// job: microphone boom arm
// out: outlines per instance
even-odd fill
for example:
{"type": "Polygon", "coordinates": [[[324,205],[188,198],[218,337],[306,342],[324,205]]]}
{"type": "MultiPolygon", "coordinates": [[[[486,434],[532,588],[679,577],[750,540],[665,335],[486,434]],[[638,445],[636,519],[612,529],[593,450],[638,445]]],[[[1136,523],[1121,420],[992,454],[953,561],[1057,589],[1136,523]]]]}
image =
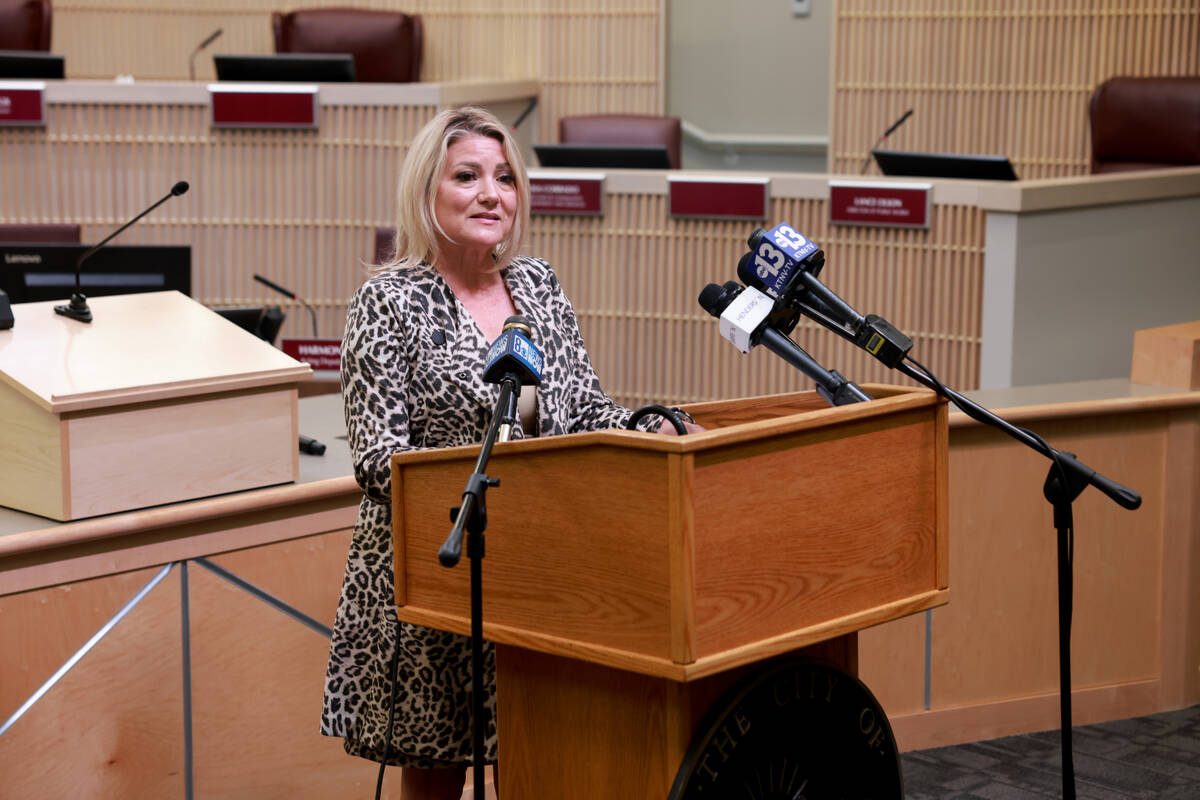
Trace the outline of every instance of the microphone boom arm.
{"type": "Polygon", "coordinates": [[[173,190],[151,206],[123,225],[100,242],[79,256],[76,262],[76,292],[80,292],[80,269],[83,262],[111,240],[172,197],[177,193],[173,190]]]}
{"type": "Polygon", "coordinates": [[[1083,486],[1092,485],[1123,508],[1134,510],[1140,506],[1142,498],[1140,494],[1092,470],[1076,458],[1074,454],[1054,449],[1039,435],[1024,428],[1018,427],[954,390],[947,387],[930,374],[923,367],[919,369],[906,362],[901,362],[895,369],[933,390],[951,402],[969,417],[979,422],[994,427],[1067,470],[1068,480],[1072,482],[1081,481],[1083,486]]]}
{"type": "Polygon", "coordinates": [[[90,323],[93,317],[86,298],[81,292],[81,266],[85,260],[126,229],[174,196],[182,195],[188,191],[189,186],[186,181],[179,181],[174,184],[169,192],[163,197],[78,257],[75,266],[75,288],[68,305],[61,305],[53,307],[56,313],[84,322],[90,323]]]}
{"type": "Polygon", "coordinates": [[[875,315],[858,318],[863,322],[855,331],[802,301],[797,305],[802,313],[843,338],[870,352],[883,363],[931,389],[948,400],[974,420],[998,429],[1042,455],[1082,476],[1085,483],[1094,486],[1124,508],[1132,510],[1139,507],[1142,499],[1138,493],[1095,472],[1077,460],[1073,454],[1055,450],[1037,434],[1012,424],[961,394],[945,386],[922,367],[918,369],[905,360],[913,341],[897,331],[888,323],[875,315]],[[872,351],[866,341],[875,333],[885,336],[889,330],[903,341],[897,347],[872,351]],[[885,353],[891,354],[892,358],[883,357],[885,353]]]}

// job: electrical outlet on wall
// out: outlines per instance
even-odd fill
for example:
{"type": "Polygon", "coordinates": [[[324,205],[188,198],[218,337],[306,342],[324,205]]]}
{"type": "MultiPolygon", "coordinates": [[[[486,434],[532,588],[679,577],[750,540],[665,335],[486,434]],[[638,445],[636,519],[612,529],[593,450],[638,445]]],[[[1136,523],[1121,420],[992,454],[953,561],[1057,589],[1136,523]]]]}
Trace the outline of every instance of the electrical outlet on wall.
{"type": "Polygon", "coordinates": [[[811,0],[792,0],[793,12],[794,16],[799,17],[806,17],[810,15],[811,11],[811,0]]]}

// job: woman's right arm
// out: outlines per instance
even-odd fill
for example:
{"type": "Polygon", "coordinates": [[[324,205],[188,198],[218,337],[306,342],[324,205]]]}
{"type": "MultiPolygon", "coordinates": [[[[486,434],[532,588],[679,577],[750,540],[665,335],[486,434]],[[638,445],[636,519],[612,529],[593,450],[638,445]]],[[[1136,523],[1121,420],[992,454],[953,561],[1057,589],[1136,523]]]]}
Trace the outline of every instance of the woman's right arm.
{"type": "Polygon", "coordinates": [[[404,348],[407,337],[400,305],[403,300],[402,294],[377,281],[368,281],[357,290],[348,307],[346,327],[341,356],[341,378],[348,438],[357,482],[367,497],[376,502],[389,503],[391,490],[390,455],[411,449],[408,410],[405,394],[409,379],[410,367],[404,348]]]}

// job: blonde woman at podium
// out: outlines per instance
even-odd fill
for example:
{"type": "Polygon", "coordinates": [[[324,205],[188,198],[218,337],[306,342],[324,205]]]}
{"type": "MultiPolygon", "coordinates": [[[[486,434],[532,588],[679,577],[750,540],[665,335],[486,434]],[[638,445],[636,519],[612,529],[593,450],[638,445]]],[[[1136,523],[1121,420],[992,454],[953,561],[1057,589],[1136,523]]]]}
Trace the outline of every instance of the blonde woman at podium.
{"type": "MultiPolygon", "coordinates": [[[[321,722],[322,734],[343,737],[348,754],[402,767],[402,798],[460,798],[472,754],[470,638],[398,621],[395,615],[390,503],[390,455],[405,450],[475,444],[485,437],[499,389],[481,379],[487,351],[509,317],[520,313],[533,324],[532,341],[544,354],[543,385],[522,390],[514,438],[623,427],[632,413],[606,396],[592,367],[571,306],[547,262],[518,254],[529,220],[529,183],[521,155],[507,127],[487,111],[470,107],[442,111],[415,136],[399,177],[396,255],[361,286],[349,304],[342,356],[342,379],[348,435],[357,480],[364,493],[351,545],[332,639],[321,722]],[[394,727],[389,743],[386,734],[392,699],[392,658],[398,658],[394,727]]],[[[496,762],[494,646],[486,645],[486,762],[496,762]]]]}

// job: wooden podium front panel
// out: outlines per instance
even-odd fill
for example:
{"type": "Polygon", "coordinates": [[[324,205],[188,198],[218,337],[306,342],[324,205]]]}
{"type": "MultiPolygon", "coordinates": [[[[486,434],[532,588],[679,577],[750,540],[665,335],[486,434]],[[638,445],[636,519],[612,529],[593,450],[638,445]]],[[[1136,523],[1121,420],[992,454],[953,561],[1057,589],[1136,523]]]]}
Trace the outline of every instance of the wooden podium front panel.
{"type": "MultiPolygon", "coordinates": [[[[532,440],[497,447],[486,470],[502,484],[487,491],[486,555],[483,561],[484,614],[488,626],[504,627],[504,641],[537,641],[541,649],[559,642],[565,650],[580,643],[669,661],[671,657],[670,570],[667,537],[669,491],[665,458],[660,454],[608,446],[558,447],[533,454],[543,444],[532,440]]],[[[447,509],[458,504],[477,453],[466,448],[461,456],[439,460],[437,454],[422,456],[427,460],[397,464],[396,550],[400,617],[464,633],[469,632],[469,564],[465,553],[458,567],[446,570],[436,563],[437,552],[452,528],[447,509]]]]}
{"type": "Polygon", "coordinates": [[[71,455],[67,479],[70,518],[81,518],[290,482],[298,477],[296,414],[297,390],[293,387],[254,391],[235,392],[141,404],[124,409],[103,409],[71,413],[64,418],[71,455]]]}
{"type": "MultiPolygon", "coordinates": [[[[629,798],[665,799],[704,717],[725,692],[757,671],[771,668],[771,662],[748,664],[685,683],[500,644],[497,650],[497,718],[499,726],[500,798],[516,797],[525,800],[609,800],[629,798]]],[[[848,634],[801,650],[794,654],[835,664],[853,676],[857,673],[857,634],[848,634]]]]}
{"type": "Polygon", "coordinates": [[[859,615],[851,630],[884,620],[868,617],[876,609],[895,609],[912,602],[911,612],[933,604],[930,595],[946,588],[938,579],[938,432],[934,414],[920,410],[779,436],[696,456],[695,469],[695,636],[697,658],[793,633],[810,626],[837,624],[838,619],[859,615]]]}

